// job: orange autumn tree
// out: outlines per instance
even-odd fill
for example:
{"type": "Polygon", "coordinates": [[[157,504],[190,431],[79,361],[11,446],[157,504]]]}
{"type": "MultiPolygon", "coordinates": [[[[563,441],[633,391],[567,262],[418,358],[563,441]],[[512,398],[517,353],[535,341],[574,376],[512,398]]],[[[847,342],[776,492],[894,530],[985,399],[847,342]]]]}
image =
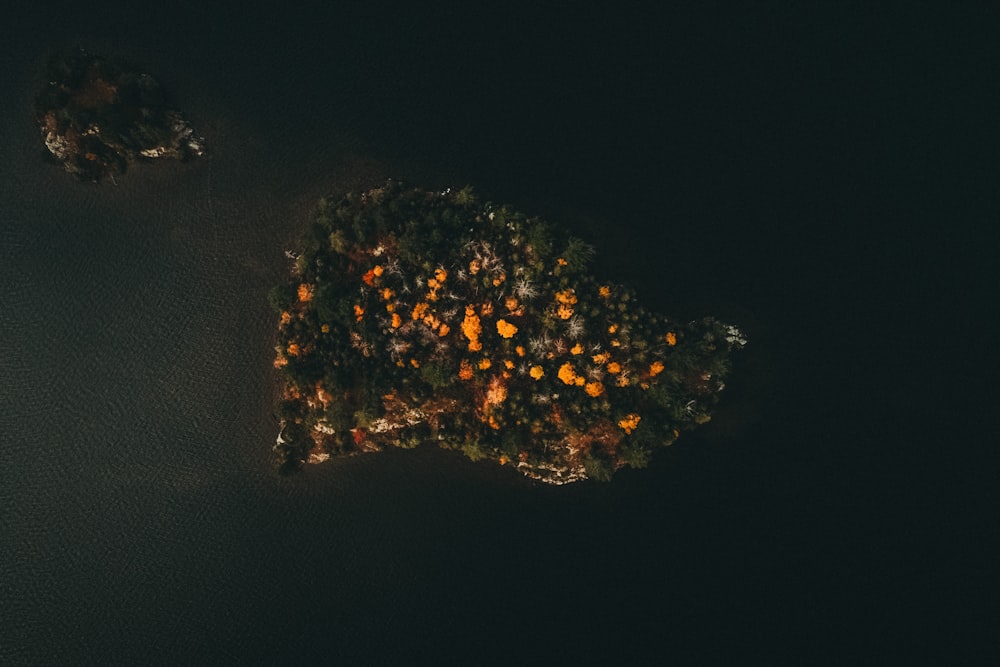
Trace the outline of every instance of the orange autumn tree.
{"type": "Polygon", "coordinates": [[[606,479],[623,466],[643,467],[655,450],[671,443],[684,431],[708,420],[730,368],[731,353],[746,343],[739,329],[708,318],[684,324],[643,309],[633,289],[591,276],[587,268],[593,249],[559,229],[506,207],[479,201],[470,190],[428,192],[389,182],[382,187],[321,202],[303,235],[288,282],[272,291],[272,303],[279,312],[275,367],[285,383],[278,409],[281,426],[275,450],[285,471],[340,455],[429,442],[513,467],[528,476],[556,485],[589,478],[606,479]]]}

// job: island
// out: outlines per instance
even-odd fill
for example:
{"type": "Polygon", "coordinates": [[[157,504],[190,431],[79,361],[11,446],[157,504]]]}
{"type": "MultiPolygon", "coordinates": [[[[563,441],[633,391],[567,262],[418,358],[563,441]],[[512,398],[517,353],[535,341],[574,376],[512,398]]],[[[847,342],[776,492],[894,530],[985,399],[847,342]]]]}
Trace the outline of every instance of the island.
{"type": "Polygon", "coordinates": [[[546,483],[563,484],[585,479],[608,480],[622,466],[645,467],[657,449],[671,445],[683,432],[709,420],[736,351],[747,343],[739,329],[709,317],[684,324],[642,308],[633,289],[592,276],[588,269],[594,248],[561,229],[508,207],[480,201],[471,188],[430,192],[391,181],[368,191],[320,201],[296,248],[285,252],[292,262],[289,277],[268,295],[278,317],[275,364],[283,381],[276,414],[281,424],[274,448],[280,471],[289,472],[336,457],[434,442],[476,461],[487,459],[546,483]]]}
{"type": "Polygon", "coordinates": [[[35,116],[47,153],[69,172],[84,180],[98,181],[124,172],[129,162],[138,159],[172,158],[184,160],[205,154],[204,144],[181,114],[169,107],[164,91],[156,79],[123,63],[91,54],[81,48],[75,47],[58,53],[47,65],[47,82],[36,97],[35,116]]]}

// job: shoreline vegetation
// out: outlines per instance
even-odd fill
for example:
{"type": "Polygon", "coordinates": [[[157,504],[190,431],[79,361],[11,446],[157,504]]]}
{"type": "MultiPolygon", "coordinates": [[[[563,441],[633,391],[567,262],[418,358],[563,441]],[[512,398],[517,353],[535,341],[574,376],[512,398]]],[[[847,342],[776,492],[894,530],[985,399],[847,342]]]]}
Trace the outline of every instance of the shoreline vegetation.
{"type": "Polygon", "coordinates": [[[35,117],[49,156],[81,180],[98,181],[124,172],[129,162],[139,159],[175,158],[183,161],[205,154],[204,144],[180,113],[169,108],[163,89],[152,76],[134,70],[125,64],[93,55],[80,48],[71,48],[51,58],[46,71],[47,82],[35,99],[35,117]]]}
{"type": "Polygon", "coordinates": [[[589,478],[608,481],[622,466],[645,467],[656,450],[676,442],[681,433],[709,420],[730,369],[732,353],[747,343],[740,330],[709,317],[684,324],[643,309],[631,288],[594,278],[586,269],[594,251],[586,243],[541,220],[477,198],[471,188],[430,193],[391,180],[379,188],[320,201],[295,250],[287,253],[294,262],[288,280],[272,289],[269,298],[279,317],[275,362],[284,383],[276,413],[281,425],[274,448],[280,470],[285,473],[335,457],[433,442],[477,460],[489,459],[546,483],[563,484],[589,478]]]}

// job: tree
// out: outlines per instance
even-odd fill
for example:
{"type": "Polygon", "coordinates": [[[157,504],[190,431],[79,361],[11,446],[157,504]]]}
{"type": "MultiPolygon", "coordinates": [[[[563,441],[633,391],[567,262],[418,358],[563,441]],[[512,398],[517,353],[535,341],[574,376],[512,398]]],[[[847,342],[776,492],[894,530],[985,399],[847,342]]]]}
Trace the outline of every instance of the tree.
{"type": "Polygon", "coordinates": [[[612,463],[598,454],[593,453],[583,456],[583,464],[588,477],[597,481],[605,482],[610,481],[614,472],[614,468],[612,463]]]}
{"type": "Polygon", "coordinates": [[[562,258],[566,261],[567,268],[575,272],[583,272],[596,253],[594,247],[575,237],[571,237],[568,241],[567,245],[562,254],[562,258]]]}
{"type": "Polygon", "coordinates": [[[487,453],[477,440],[468,440],[462,445],[461,450],[465,455],[468,458],[473,461],[477,461],[481,460],[487,456],[487,453]]]}
{"type": "Polygon", "coordinates": [[[639,469],[645,468],[649,463],[652,453],[639,442],[631,442],[622,447],[621,452],[622,458],[626,464],[634,468],[639,469]]]}
{"type": "Polygon", "coordinates": [[[268,299],[269,303],[274,310],[280,313],[289,310],[295,298],[295,289],[293,285],[286,283],[275,286],[268,292],[268,299]]]}

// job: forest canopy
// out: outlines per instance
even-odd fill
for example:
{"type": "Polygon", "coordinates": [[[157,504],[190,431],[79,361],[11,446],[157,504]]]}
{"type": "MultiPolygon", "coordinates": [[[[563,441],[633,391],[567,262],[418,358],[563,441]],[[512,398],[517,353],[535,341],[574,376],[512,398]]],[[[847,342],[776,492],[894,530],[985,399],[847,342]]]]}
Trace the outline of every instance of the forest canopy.
{"type": "Polygon", "coordinates": [[[684,430],[708,421],[730,368],[732,352],[747,343],[738,328],[707,318],[683,324],[642,308],[631,289],[589,274],[594,248],[557,227],[504,206],[479,201],[471,188],[432,193],[391,181],[381,187],[319,202],[301,237],[289,278],[271,291],[270,300],[279,317],[275,362],[284,382],[278,411],[281,427],[275,447],[282,470],[388,446],[410,448],[430,440],[475,460],[489,459],[543,481],[558,484],[589,478],[608,480],[621,466],[644,467],[658,448],[672,444],[684,430]]]}

